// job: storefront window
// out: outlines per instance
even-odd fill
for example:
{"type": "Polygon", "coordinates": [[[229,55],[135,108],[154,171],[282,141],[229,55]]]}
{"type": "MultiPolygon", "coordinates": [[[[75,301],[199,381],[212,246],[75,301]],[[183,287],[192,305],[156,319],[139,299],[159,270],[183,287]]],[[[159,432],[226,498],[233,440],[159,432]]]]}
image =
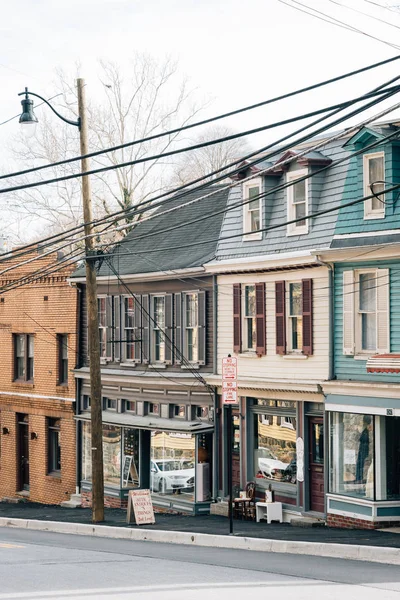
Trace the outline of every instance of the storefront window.
{"type": "Polygon", "coordinates": [[[330,436],[330,491],[346,495],[371,499],[374,499],[374,439],[373,416],[347,413],[331,413],[330,436]]]}
{"type": "Polygon", "coordinates": [[[400,500],[400,417],[385,417],[386,437],[386,476],[387,500],[400,500]]]}
{"type": "Polygon", "coordinates": [[[266,483],[273,481],[284,482],[295,485],[297,480],[296,473],[296,417],[282,416],[274,414],[256,414],[254,417],[254,469],[258,484],[264,481],[266,483]]]}
{"type": "MultiPolygon", "coordinates": [[[[103,449],[104,471],[104,485],[120,486],[121,460],[121,428],[108,425],[103,425],[103,449]]],[[[91,441],[91,422],[84,422],[82,430],[82,474],[84,480],[92,480],[91,441]]]]}
{"type": "Polygon", "coordinates": [[[184,494],[187,499],[194,500],[195,470],[195,436],[189,433],[171,432],[166,432],[154,430],[151,433],[151,449],[150,482],[151,491],[165,495],[171,495],[184,494]]]}
{"type": "Polygon", "coordinates": [[[139,430],[135,429],[123,429],[123,453],[122,476],[122,487],[139,487],[139,430]]]}

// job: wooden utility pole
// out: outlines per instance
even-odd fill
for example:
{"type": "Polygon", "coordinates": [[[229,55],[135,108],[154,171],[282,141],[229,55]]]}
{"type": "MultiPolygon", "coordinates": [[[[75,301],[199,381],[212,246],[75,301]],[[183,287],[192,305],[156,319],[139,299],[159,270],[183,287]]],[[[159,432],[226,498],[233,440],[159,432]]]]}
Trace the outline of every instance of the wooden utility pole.
{"type": "MultiPolygon", "coordinates": [[[[94,253],[93,227],[91,223],[93,219],[92,214],[91,192],[89,176],[83,176],[82,181],[82,193],[86,259],[86,284],[90,377],[91,403],[91,433],[92,455],[92,522],[96,523],[104,521],[104,485],[102,431],[102,404],[99,337],[98,318],[97,289],[95,262],[91,257],[94,253]]],[[[83,79],[79,78],[77,82],[79,115],[80,145],[81,156],[88,154],[87,115],[85,97],[85,84],[83,79]]],[[[89,159],[82,157],[81,164],[82,172],[87,172],[89,168],[89,159]]]]}

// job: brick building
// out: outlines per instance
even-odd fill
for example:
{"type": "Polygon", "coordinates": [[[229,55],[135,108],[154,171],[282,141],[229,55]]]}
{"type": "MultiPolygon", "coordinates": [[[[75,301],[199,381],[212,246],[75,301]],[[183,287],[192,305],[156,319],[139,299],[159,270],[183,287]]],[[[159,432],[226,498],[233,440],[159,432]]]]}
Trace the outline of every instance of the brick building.
{"type": "Polygon", "coordinates": [[[77,290],[68,285],[67,278],[74,268],[62,265],[56,254],[46,255],[37,248],[22,257],[15,254],[0,262],[0,498],[20,496],[29,497],[31,501],[53,504],[58,504],[67,499],[75,492],[76,478],[76,440],[74,414],[75,410],[75,381],[71,370],[76,366],[77,328],[77,290]],[[12,283],[26,277],[24,285],[7,291],[12,283]]]}

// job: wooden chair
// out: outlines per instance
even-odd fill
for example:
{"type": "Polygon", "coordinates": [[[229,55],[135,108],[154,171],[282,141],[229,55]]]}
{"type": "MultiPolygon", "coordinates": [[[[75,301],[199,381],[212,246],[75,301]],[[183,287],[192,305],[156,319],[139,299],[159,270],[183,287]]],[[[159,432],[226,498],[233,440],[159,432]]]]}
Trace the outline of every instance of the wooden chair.
{"type": "Polygon", "coordinates": [[[232,503],[233,513],[233,517],[237,519],[255,519],[255,482],[248,482],[245,487],[246,495],[246,499],[235,498],[232,503]]]}

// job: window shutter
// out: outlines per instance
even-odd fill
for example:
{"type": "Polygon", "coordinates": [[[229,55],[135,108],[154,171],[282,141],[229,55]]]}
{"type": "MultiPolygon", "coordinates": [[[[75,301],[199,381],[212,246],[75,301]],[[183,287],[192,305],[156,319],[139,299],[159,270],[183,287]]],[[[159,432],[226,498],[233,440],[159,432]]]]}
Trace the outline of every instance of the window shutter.
{"type": "Polygon", "coordinates": [[[206,291],[199,291],[198,294],[198,362],[202,365],[206,364],[206,291]]]}
{"type": "Polygon", "coordinates": [[[378,269],[377,274],[377,337],[377,353],[381,354],[390,353],[390,298],[389,275],[389,269],[378,269]]]}
{"type": "Polygon", "coordinates": [[[112,361],[113,351],[112,347],[113,343],[113,318],[112,309],[113,311],[112,302],[112,296],[107,296],[106,299],[106,358],[112,361]]]}
{"type": "Polygon", "coordinates": [[[275,313],[276,321],[276,353],[282,355],[286,354],[286,323],[285,290],[285,281],[279,281],[275,283],[275,313]]]}
{"type": "Polygon", "coordinates": [[[343,272],[343,354],[348,355],[354,355],[355,338],[354,331],[355,326],[354,319],[354,304],[355,300],[354,295],[355,290],[354,279],[354,272],[351,270],[347,270],[343,272]]]}
{"type": "Polygon", "coordinates": [[[239,353],[241,350],[241,345],[242,341],[241,336],[241,284],[233,284],[233,349],[234,353],[239,353]]]}
{"type": "Polygon", "coordinates": [[[138,363],[142,362],[142,332],[141,328],[142,324],[142,310],[141,299],[140,295],[134,295],[134,316],[133,323],[134,321],[133,336],[135,341],[134,344],[134,362],[138,363]]]}
{"type": "Polygon", "coordinates": [[[150,363],[150,308],[149,295],[143,295],[141,304],[142,306],[142,333],[141,337],[142,341],[142,362],[146,364],[150,363]]]}
{"type": "Polygon", "coordinates": [[[182,340],[182,333],[183,329],[182,322],[182,293],[178,293],[174,295],[175,313],[175,334],[174,338],[175,352],[175,364],[182,364],[182,351],[183,347],[182,340]]]}
{"type": "Polygon", "coordinates": [[[266,355],[266,326],[265,303],[265,283],[255,283],[256,303],[256,353],[259,355],[266,355]]]}
{"type": "Polygon", "coordinates": [[[165,297],[165,362],[168,364],[172,364],[173,356],[173,298],[173,294],[166,294],[165,297]]]}
{"type": "Polygon", "coordinates": [[[120,296],[114,296],[113,300],[114,306],[114,357],[115,362],[120,362],[121,358],[121,311],[120,296]]]}
{"type": "Polygon", "coordinates": [[[304,279],[302,282],[302,307],[303,329],[303,345],[302,350],[304,355],[313,355],[313,279],[304,279]]]}

